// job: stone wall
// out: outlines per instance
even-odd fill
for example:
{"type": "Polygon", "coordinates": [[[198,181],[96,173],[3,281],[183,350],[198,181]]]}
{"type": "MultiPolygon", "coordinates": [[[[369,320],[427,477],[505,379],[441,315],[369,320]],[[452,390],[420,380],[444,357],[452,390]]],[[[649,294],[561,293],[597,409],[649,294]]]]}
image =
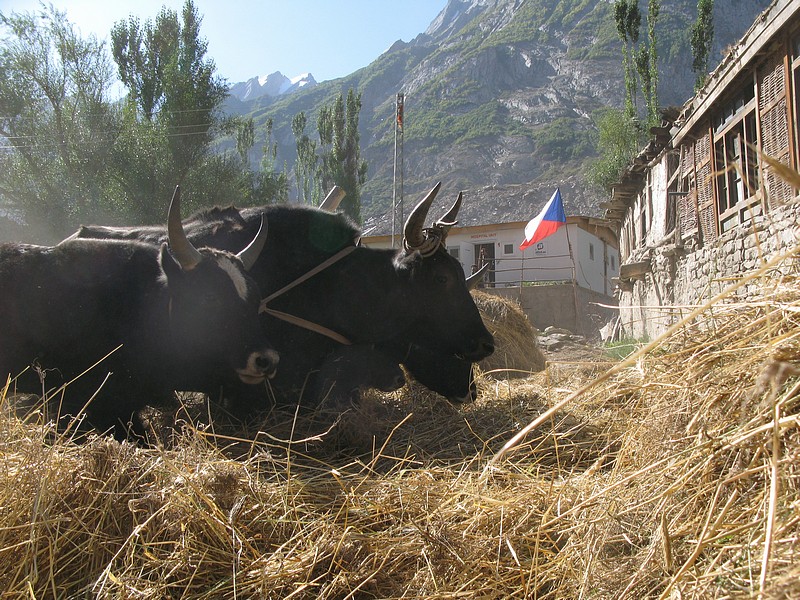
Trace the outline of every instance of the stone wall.
{"type": "MultiPolygon", "coordinates": [[[[763,262],[797,247],[800,241],[800,197],[791,202],[771,209],[768,214],[754,217],[751,223],[736,228],[722,235],[712,244],[700,245],[693,239],[680,244],[666,243],[659,247],[640,249],[630,258],[630,262],[649,261],[651,271],[619,290],[620,315],[623,335],[628,337],[653,339],[662,333],[672,324],[688,314],[697,306],[726,289],[743,275],[760,267],[763,262]]],[[[739,296],[745,299],[755,296],[759,289],[758,281],[739,289],[739,296]]],[[[785,268],[800,268],[800,260],[795,256],[795,262],[785,268]]]]}
{"type": "Polygon", "coordinates": [[[568,283],[562,284],[483,289],[483,291],[512,299],[517,301],[533,326],[541,331],[550,326],[566,329],[594,340],[600,338],[599,329],[617,317],[616,298],[568,283]]]}

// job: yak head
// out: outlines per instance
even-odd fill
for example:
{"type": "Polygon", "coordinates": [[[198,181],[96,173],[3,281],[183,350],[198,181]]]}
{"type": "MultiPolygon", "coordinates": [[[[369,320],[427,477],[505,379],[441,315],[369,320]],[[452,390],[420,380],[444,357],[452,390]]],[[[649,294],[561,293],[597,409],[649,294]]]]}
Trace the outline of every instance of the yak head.
{"type": "Polygon", "coordinates": [[[168,213],[168,244],[162,244],[159,259],[169,293],[170,333],[180,353],[180,361],[201,369],[215,366],[225,370],[233,369],[240,380],[247,384],[256,384],[275,374],[278,357],[265,338],[258,316],[259,292],[256,284],[247,272],[255,262],[266,241],[267,227],[263,220],[258,233],[249,245],[237,254],[209,248],[196,249],[186,237],[180,217],[180,191],[177,186],[168,213]]]}
{"type": "Polygon", "coordinates": [[[466,277],[459,262],[446,251],[445,241],[448,231],[456,222],[456,218],[462,199],[461,193],[449,211],[430,228],[424,228],[425,218],[440,187],[438,183],[413,210],[406,221],[403,238],[403,248],[396,258],[396,266],[401,276],[406,282],[405,299],[414,318],[411,330],[412,343],[446,355],[451,355],[468,362],[478,361],[492,354],[494,347],[493,337],[484,324],[470,293],[472,281],[466,277]]]}

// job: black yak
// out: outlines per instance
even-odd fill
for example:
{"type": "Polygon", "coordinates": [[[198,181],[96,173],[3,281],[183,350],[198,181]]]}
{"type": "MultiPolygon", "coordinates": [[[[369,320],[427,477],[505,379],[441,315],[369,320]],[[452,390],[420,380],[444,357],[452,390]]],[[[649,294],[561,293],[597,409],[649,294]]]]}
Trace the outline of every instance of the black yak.
{"type": "MultiPolygon", "coordinates": [[[[469,292],[470,285],[459,262],[447,253],[444,241],[461,205],[461,194],[448,212],[430,227],[424,227],[427,213],[439,189],[438,183],[412,211],[404,227],[403,246],[400,250],[367,248],[359,245],[360,231],[346,216],[306,206],[278,205],[243,209],[213,208],[194,215],[183,223],[191,242],[235,251],[243,247],[265,215],[270,223],[270,235],[264,252],[250,271],[264,295],[262,322],[281,356],[282,367],[270,385],[277,400],[297,401],[300,391],[316,388],[308,383],[342,343],[374,347],[396,364],[405,363],[414,376],[415,366],[424,364],[422,383],[458,400],[471,398],[470,365],[494,352],[493,337],[483,323],[469,292]],[[450,380],[440,382],[435,375],[437,359],[458,373],[457,393],[450,393],[454,386],[450,380]],[[420,348],[422,358],[408,358],[420,348]]],[[[83,226],[72,238],[104,238],[133,239],[160,244],[166,232],[160,227],[121,227],[83,226]]],[[[242,395],[225,391],[231,398],[242,395]]],[[[244,399],[244,410],[252,399],[244,399]]]]}
{"type": "Polygon", "coordinates": [[[116,435],[123,436],[125,424],[143,405],[167,401],[175,390],[206,390],[210,382],[228,381],[251,385],[262,382],[276,373],[278,355],[268,342],[258,317],[259,289],[247,272],[258,258],[266,240],[267,225],[259,226],[248,245],[236,255],[218,249],[196,248],[186,237],[179,217],[179,191],[177,187],[169,212],[168,242],[157,246],[137,241],[75,239],[50,247],[10,243],[0,245],[0,377],[13,376],[12,390],[42,393],[42,382],[50,390],[68,383],[63,392],[63,409],[73,415],[92,397],[86,412],[89,422],[101,431],[114,426],[116,435]]]}

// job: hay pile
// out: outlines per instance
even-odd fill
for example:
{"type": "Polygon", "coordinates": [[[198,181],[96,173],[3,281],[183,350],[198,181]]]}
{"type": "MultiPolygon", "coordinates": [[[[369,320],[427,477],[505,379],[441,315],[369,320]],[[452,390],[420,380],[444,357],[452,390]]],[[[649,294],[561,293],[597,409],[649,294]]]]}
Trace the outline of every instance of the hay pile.
{"type": "Polygon", "coordinates": [[[484,372],[497,371],[497,376],[508,377],[526,376],[531,373],[541,371],[545,368],[545,358],[538,346],[536,332],[521,308],[515,300],[475,290],[472,295],[486,326],[495,337],[496,351],[489,357],[480,362],[480,367],[484,372]]]}
{"type": "Polygon", "coordinates": [[[6,409],[0,417],[0,587],[8,597],[191,598],[721,598],[758,596],[770,599],[800,597],[800,280],[795,257],[763,273],[760,300],[741,304],[732,295],[718,299],[697,318],[612,370],[550,370],[485,386],[477,403],[457,409],[432,395],[374,395],[343,416],[270,412],[259,425],[266,433],[244,430],[235,437],[195,422],[171,448],[144,449],[98,437],[80,445],[56,438],[49,425],[18,420],[6,409]],[[512,437],[528,424],[538,423],[521,441],[512,437]]]}

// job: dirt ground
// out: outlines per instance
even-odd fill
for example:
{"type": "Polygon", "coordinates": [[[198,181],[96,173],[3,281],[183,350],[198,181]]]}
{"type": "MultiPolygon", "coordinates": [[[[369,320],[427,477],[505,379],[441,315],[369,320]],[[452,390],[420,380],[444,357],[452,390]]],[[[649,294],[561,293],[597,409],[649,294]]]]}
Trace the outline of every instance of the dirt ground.
{"type": "Polygon", "coordinates": [[[612,362],[615,360],[604,347],[599,344],[586,340],[582,341],[565,341],[563,345],[559,345],[549,348],[544,345],[539,346],[547,361],[551,363],[572,363],[595,362],[612,362]]]}

